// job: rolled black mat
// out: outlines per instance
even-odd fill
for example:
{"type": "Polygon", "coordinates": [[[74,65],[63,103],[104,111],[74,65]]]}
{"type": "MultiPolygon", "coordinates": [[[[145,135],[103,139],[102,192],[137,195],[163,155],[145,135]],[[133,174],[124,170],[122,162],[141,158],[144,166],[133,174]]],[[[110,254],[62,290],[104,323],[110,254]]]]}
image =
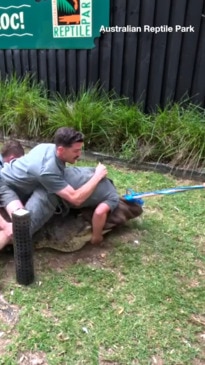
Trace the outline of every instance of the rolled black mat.
{"type": "Polygon", "coordinates": [[[14,249],[14,255],[16,274],[16,279],[19,284],[28,285],[34,282],[34,269],[33,254],[33,250],[32,237],[30,233],[30,214],[27,210],[23,209],[19,209],[12,214],[13,233],[14,249]]]}

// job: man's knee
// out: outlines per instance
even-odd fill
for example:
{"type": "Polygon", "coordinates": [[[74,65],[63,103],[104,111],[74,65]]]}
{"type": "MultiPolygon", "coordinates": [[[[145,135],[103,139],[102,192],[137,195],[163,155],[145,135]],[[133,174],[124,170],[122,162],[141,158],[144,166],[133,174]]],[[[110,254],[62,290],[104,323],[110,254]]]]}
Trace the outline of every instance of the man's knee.
{"type": "Polygon", "coordinates": [[[40,210],[41,211],[55,211],[56,208],[59,202],[57,196],[53,194],[49,194],[43,189],[39,189],[35,191],[34,192],[28,200],[26,204],[26,208],[29,210],[36,211],[40,210]]]}
{"type": "Polygon", "coordinates": [[[37,231],[52,217],[55,212],[56,208],[58,204],[58,200],[56,196],[52,194],[52,195],[47,194],[45,190],[40,190],[34,192],[26,204],[25,207],[30,213],[31,217],[31,233],[33,234],[37,231]]]}
{"type": "Polygon", "coordinates": [[[100,203],[96,208],[95,211],[95,215],[101,216],[108,213],[110,210],[110,206],[108,204],[104,203],[100,203]]]}
{"type": "Polygon", "coordinates": [[[13,212],[14,212],[18,209],[20,209],[24,207],[20,200],[15,200],[11,202],[5,207],[5,208],[10,217],[11,217],[13,212]]]}

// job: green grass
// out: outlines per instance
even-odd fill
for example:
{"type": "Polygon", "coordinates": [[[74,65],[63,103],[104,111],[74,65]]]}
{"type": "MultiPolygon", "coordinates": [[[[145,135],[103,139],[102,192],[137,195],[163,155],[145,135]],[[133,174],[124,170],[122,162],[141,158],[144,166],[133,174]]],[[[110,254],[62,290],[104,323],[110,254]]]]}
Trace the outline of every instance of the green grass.
{"type": "MultiPolygon", "coordinates": [[[[75,254],[75,264],[69,254],[58,256],[59,266],[53,267],[48,262],[56,255],[49,252],[35,253],[36,263],[36,283],[28,287],[18,286],[14,278],[5,285],[4,268],[1,267],[3,288],[3,294],[9,302],[20,307],[20,318],[12,332],[8,331],[7,336],[12,339],[7,351],[0,359],[2,365],[17,365],[18,353],[41,351],[46,354],[48,365],[105,365],[109,364],[126,365],[155,365],[153,358],[159,358],[167,365],[200,365],[205,363],[205,344],[202,336],[205,330],[203,321],[196,322],[192,318],[204,316],[205,290],[204,283],[205,271],[204,238],[205,194],[202,189],[158,198],[146,198],[143,219],[133,220],[123,229],[109,235],[101,251],[92,249],[89,258],[82,258],[79,252],[75,254]],[[62,259],[65,265],[59,265],[62,259]]],[[[170,176],[147,172],[136,172],[109,165],[109,176],[114,180],[120,194],[124,194],[126,188],[130,187],[137,191],[144,191],[175,186],[184,184],[170,176]]]]}
{"type": "Polygon", "coordinates": [[[34,138],[39,141],[46,140],[51,140],[57,128],[64,126],[73,127],[85,134],[85,149],[108,153],[124,159],[140,162],[145,161],[156,161],[190,169],[204,169],[205,153],[205,125],[204,120],[205,114],[204,109],[188,100],[166,105],[163,109],[157,108],[155,113],[145,114],[141,105],[130,103],[128,98],[123,98],[112,92],[105,92],[99,84],[89,88],[82,87],[77,94],[72,93],[63,97],[57,94],[52,94],[52,98],[48,98],[48,92],[42,85],[37,83],[34,77],[27,75],[22,79],[12,76],[4,81],[0,79],[0,131],[5,135],[29,139],[34,138]]]}

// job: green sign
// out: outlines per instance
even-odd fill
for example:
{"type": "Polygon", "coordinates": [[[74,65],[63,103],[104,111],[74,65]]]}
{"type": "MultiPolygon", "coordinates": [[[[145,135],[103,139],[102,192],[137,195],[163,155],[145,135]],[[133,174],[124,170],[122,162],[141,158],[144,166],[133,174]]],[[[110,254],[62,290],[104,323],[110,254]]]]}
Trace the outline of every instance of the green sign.
{"type": "Polygon", "coordinates": [[[101,26],[109,26],[109,0],[24,0],[0,0],[0,49],[88,49],[94,47],[94,39],[100,36],[100,30],[101,26]]]}

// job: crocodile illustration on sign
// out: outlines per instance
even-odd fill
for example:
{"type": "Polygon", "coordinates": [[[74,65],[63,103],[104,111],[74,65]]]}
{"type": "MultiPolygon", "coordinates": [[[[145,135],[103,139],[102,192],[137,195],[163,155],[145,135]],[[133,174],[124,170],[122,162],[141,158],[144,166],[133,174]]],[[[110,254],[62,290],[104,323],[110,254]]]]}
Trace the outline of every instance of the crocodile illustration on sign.
{"type": "Polygon", "coordinates": [[[53,37],[56,38],[82,37],[92,37],[92,0],[52,0],[53,22],[53,37]]]}
{"type": "Polygon", "coordinates": [[[58,13],[63,15],[58,16],[58,22],[60,23],[64,23],[68,24],[72,23],[75,24],[79,24],[80,22],[79,6],[80,0],[69,1],[65,0],[57,0],[57,5],[58,13]]]}

